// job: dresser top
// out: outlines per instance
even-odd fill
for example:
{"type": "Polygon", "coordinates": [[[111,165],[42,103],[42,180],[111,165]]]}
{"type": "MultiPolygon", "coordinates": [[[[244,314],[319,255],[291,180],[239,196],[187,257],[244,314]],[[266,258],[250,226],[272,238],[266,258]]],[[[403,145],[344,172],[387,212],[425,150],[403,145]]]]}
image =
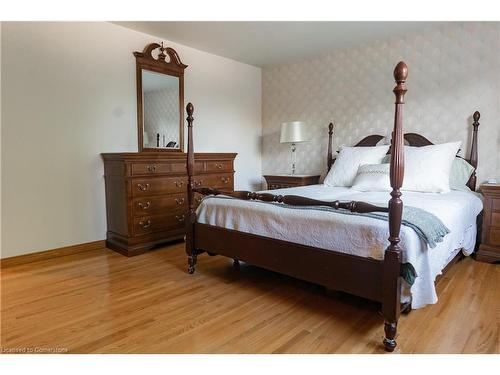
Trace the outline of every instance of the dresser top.
{"type": "MultiPolygon", "coordinates": [[[[122,152],[120,153],[101,153],[102,158],[105,160],[117,160],[124,161],[128,160],[132,161],[149,160],[164,160],[168,161],[175,160],[187,161],[187,154],[179,152],[122,152]]],[[[202,160],[233,160],[237,155],[237,153],[195,153],[195,159],[202,160]]]]}
{"type": "Polygon", "coordinates": [[[496,195],[500,195],[500,183],[485,183],[480,185],[480,190],[483,194],[496,195]]]}

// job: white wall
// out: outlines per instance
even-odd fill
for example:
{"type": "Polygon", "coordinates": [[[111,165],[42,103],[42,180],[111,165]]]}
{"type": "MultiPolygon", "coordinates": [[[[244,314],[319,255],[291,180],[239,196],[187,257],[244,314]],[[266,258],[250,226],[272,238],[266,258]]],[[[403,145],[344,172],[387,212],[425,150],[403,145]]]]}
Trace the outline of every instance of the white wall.
{"type": "MultiPolygon", "coordinates": [[[[19,23],[3,22],[1,36],[2,114],[2,258],[75,244],[104,239],[106,228],[102,152],[137,151],[135,69],[134,51],[141,51],[146,44],[161,39],[108,23],[19,23]]],[[[235,186],[239,189],[253,189],[259,186],[261,173],[261,69],[173,43],[166,43],[177,50],[183,62],[189,65],[185,73],[185,102],[193,102],[195,109],[195,150],[201,152],[237,152],[235,186]]]]}
{"type": "Polygon", "coordinates": [[[472,115],[475,110],[480,110],[478,182],[500,175],[500,23],[473,22],[469,23],[451,23],[431,31],[369,43],[293,64],[278,66],[263,70],[263,173],[289,172],[289,152],[287,146],[279,144],[280,123],[284,121],[299,120],[307,122],[312,134],[312,142],[299,144],[297,148],[297,173],[320,173],[324,175],[326,171],[327,127],[330,121],[336,122],[334,133],[334,151],[341,145],[353,145],[366,135],[379,133],[388,137],[392,131],[394,111],[393,79],[392,72],[397,62],[403,60],[409,65],[409,72],[404,119],[404,132],[418,132],[434,142],[462,141],[462,155],[469,155],[472,115]]]}
{"type": "MultiPolygon", "coordinates": [[[[1,137],[2,131],[1,132],[2,127],[2,115],[1,117],[2,109],[2,102],[1,97],[2,99],[1,69],[0,68],[0,213],[1,213],[2,207],[2,198],[1,200],[2,192],[2,177],[1,173],[2,151],[2,135],[1,137]]],[[[2,60],[2,47],[1,49],[2,41],[2,22],[0,22],[0,63],[2,60]]],[[[2,230],[0,230],[0,256],[1,258],[2,250],[2,230]]],[[[0,216],[0,227],[1,229],[2,220],[1,215],[0,216]]]]}

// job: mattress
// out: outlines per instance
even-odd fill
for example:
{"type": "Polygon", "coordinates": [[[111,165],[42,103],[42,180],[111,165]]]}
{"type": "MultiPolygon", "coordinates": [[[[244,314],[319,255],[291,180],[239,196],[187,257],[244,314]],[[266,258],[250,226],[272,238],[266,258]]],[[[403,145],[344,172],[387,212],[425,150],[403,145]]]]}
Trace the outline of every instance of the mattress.
{"type": "MultiPolygon", "coordinates": [[[[197,222],[320,248],[360,256],[382,260],[388,244],[388,222],[369,217],[308,209],[297,210],[261,202],[232,199],[209,198],[202,201],[197,210],[197,222]]],[[[473,252],[476,238],[476,218],[482,209],[482,201],[476,193],[461,191],[452,191],[448,193],[423,193],[403,191],[402,200],[405,205],[421,208],[435,215],[450,229],[450,233],[434,248],[429,248],[411,227],[401,226],[402,261],[411,263],[419,275],[411,287],[403,281],[402,286],[402,302],[412,301],[412,308],[420,308],[428,304],[435,304],[438,299],[435,288],[434,281],[453,257],[461,250],[467,256],[473,252]]],[[[297,195],[321,200],[360,201],[386,206],[390,197],[388,192],[360,192],[347,188],[322,185],[309,186],[266,191],[274,194],[287,195],[297,195]]]]}

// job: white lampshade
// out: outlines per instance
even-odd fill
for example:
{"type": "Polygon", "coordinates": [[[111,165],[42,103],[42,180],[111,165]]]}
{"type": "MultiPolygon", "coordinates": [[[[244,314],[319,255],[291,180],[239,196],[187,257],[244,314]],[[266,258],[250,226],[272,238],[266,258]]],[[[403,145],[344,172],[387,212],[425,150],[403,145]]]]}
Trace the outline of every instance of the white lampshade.
{"type": "Polygon", "coordinates": [[[310,141],[307,137],[306,130],[306,126],[305,122],[297,121],[289,122],[282,123],[281,128],[280,143],[294,143],[310,141]]]}

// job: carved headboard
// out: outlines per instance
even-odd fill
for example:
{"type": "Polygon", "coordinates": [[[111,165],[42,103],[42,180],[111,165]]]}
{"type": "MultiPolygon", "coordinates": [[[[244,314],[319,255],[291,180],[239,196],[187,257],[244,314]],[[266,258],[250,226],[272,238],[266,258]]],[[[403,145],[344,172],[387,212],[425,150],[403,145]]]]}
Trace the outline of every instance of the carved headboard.
{"type": "MultiPolygon", "coordinates": [[[[470,153],[469,158],[462,158],[465,160],[475,169],[466,185],[473,191],[476,189],[476,172],[478,161],[478,145],[477,136],[480,114],[477,110],[473,115],[473,123],[472,125],[473,129],[470,153]]],[[[405,144],[416,147],[428,146],[434,144],[422,135],[415,133],[404,133],[405,144]]],[[[385,136],[380,135],[369,135],[358,142],[354,147],[369,147],[377,145],[385,136]]],[[[329,125],[329,139],[327,155],[327,160],[328,172],[330,169],[334,162],[332,147],[333,125],[331,122],[329,125]]]]}

